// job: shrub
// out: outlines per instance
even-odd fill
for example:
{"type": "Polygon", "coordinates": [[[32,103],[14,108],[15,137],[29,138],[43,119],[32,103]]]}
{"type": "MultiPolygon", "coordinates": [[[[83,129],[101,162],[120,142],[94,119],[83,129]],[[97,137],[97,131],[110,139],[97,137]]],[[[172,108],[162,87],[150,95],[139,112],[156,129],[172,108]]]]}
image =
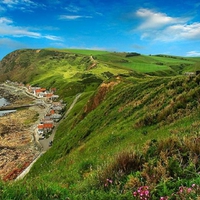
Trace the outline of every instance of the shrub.
{"type": "Polygon", "coordinates": [[[109,179],[113,180],[114,183],[117,183],[119,180],[124,178],[124,177],[132,172],[141,170],[142,166],[144,162],[144,158],[138,153],[128,152],[123,152],[121,153],[115,157],[114,161],[109,164],[100,172],[99,171],[98,177],[100,185],[104,185],[106,180],[109,178],[109,179]]]}

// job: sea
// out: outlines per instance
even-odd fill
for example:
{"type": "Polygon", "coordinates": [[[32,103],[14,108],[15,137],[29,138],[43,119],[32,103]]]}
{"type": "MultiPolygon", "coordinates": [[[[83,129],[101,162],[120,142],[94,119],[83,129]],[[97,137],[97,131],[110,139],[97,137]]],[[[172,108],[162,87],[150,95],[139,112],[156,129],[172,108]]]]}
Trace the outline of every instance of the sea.
{"type": "MultiPolygon", "coordinates": [[[[9,103],[5,98],[1,97],[0,98],[0,107],[2,107],[8,105],[9,103]]],[[[3,111],[0,111],[0,116],[4,116],[6,114],[11,113],[17,111],[15,110],[7,110],[3,111]]]]}

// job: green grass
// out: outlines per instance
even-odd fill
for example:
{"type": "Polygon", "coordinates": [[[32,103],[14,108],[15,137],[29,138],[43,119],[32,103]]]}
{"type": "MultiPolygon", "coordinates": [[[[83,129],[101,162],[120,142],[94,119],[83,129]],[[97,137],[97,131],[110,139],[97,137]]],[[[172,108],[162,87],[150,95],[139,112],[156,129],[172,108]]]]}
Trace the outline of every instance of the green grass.
{"type": "Polygon", "coordinates": [[[130,68],[131,68],[131,69],[139,72],[143,72],[145,73],[159,71],[167,70],[171,70],[170,67],[166,66],[167,65],[162,65],[160,66],[155,64],[141,63],[137,62],[139,63],[132,62],[134,63],[130,63],[124,64],[122,65],[130,68]]]}
{"type": "Polygon", "coordinates": [[[106,54],[109,52],[107,51],[100,50],[90,49],[92,50],[88,49],[51,49],[49,50],[54,50],[62,52],[68,52],[78,54],[86,55],[90,56],[99,55],[106,54]]]}
{"type": "MultiPolygon", "coordinates": [[[[63,100],[67,103],[66,110],[68,109],[78,93],[82,93],[80,98],[66,118],[60,123],[55,136],[53,146],[35,164],[25,179],[15,184],[0,184],[0,199],[64,199],[68,198],[73,199],[134,199],[132,193],[140,186],[148,184],[151,190],[151,199],[158,199],[162,195],[169,196],[177,191],[180,186],[190,187],[192,183],[200,184],[198,161],[196,157],[200,151],[199,146],[195,146],[192,141],[198,141],[200,124],[199,120],[200,76],[190,77],[180,75],[185,71],[198,69],[198,59],[166,56],[148,56],[140,55],[128,57],[126,53],[121,53],[81,50],[67,50],[46,49],[39,52],[31,58],[31,65],[24,67],[30,70],[34,63],[37,74],[28,74],[26,78],[33,84],[48,88],[57,87],[57,92],[63,100]],[[92,62],[89,55],[93,55],[94,59],[97,64],[93,69],[87,70],[92,62]],[[105,179],[113,180],[112,184],[105,179]]],[[[19,72],[12,69],[11,73],[5,74],[22,81],[23,77],[19,72]]],[[[195,194],[190,194],[189,198],[196,198],[195,194]]]]}
{"type": "MultiPolygon", "coordinates": [[[[188,79],[182,78],[178,79],[150,79],[136,84],[132,83],[124,83],[118,84],[114,90],[110,91],[109,96],[93,111],[85,115],[81,108],[88,102],[88,94],[84,94],[72,111],[69,116],[59,127],[55,139],[54,145],[51,150],[44,155],[37,163],[28,176],[27,180],[31,179],[37,181],[41,178],[47,182],[53,179],[58,185],[66,185],[71,190],[79,192],[84,190],[90,197],[88,188],[92,188],[90,180],[98,171],[98,169],[103,167],[106,163],[112,163],[114,157],[124,151],[131,151],[144,147],[145,143],[152,140],[159,140],[170,137],[173,134],[179,133],[181,136],[189,134],[198,129],[199,125],[195,127],[194,124],[198,124],[199,115],[196,113],[188,113],[175,110],[163,121],[161,117],[151,124],[149,120],[147,124],[143,120],[147,117],[152,114],[159,116],[170,104],[171,100],[174,96],[174,92],[177,92],[176,88],[172,89],[175,85],[182,84],[188,79]],[[141,119],[141,125],[135,129],[137,122],[141,119]],[[38,167],[43,165],[43,169],[38,172],[38,167]],[[163,98],[164,103],[159,102],[163,98]],[[138,100],[138,106],[134,105],[138,100]],[[180,117],[176,114],[180,112],[180,117]],[[151,112],[147,111],[151,108],[151,112]],[[85,116],[83,120],[81,116],[85,116]],[[167,90],[167,85],[169,85],[167,90]]],[[[188,83],[191,87],[194,80],[188,83]]],[[[93,185],[97,184],[94,180],[93,185]]]]}

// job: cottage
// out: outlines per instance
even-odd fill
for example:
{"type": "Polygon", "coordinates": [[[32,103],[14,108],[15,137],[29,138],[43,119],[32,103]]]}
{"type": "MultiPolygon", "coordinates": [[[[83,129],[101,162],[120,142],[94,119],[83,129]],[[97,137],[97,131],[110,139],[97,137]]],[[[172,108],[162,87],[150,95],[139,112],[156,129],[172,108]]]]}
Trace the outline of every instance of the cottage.
{"type": "Polygon", "coordinates": [[[61,106],[62,106],[61,102],[52,102],[52,107],[61,106]]]}
{"type": "Polygon", "coordinates": [[[41,89],[36,89],[34,90],[34,94],[35,96],[44,97],[46,90],[46,88],[39,88],[41,89]]]}
{"type": "Polygon", "coordinates": [[[63,109],[61,106],[57,106],[53,108],[56,113],[61,113],[63,109]]]}
{"type": "Polygon", "coordinates": [[[52,99],[53,93],[46,93],[44,96],[46,101],[52,101],[52,99]]]}
{"type": "Polygon", "coordinates": [[[49,117],[56,122],[57,122],[61,119],[62,115],[58,114],[54,114],[49,117]]]}
{"type": "Polygon", "coordinates": [[[40,135],[44,133],[44,131],[43,124],[39,124],[38,127],[38,134],[40,135]]]}
{"type": "Polygon", "coordinates": [[[43,123],[39,124],[38,127],[38,132],[39,136],[41,134],[47,133],[51,131],[52,131],[52,130],[54,127],[53,121],[43,121],[43,123]]]}
{"type": "Polygon", "coordinates": [[[43,124],[43,122],[47,121],[51,121],[50,115],[46,115],[45,117],[44,115],[43,121],[42,119],[41,124],[43,124]]]}
{"type": "Polygon", "coordinates": [[[33,87],[29,85],[28,86],[28,90],[30,93],[34,93],[34,91],[41,88],[42,87],[33,87]]]}
{"type": "Polygon", "coordinates": [[[55,112],[52,108],[50,111],[51,116],[52,115],[56,113],[55,112]]]}
{"type": "Polygon", "coordinates": [[[54,101],[59,98],[59,95],[53,95],[52,98],[53,102],[54,101]]]}

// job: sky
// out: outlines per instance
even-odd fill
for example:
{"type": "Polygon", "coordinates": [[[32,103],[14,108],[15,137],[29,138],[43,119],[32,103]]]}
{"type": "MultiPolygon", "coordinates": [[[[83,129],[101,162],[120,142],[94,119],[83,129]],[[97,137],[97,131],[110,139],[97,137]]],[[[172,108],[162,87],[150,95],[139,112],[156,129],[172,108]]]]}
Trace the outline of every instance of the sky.
{"type": "Polygon", "coordinates": [[[69,48],[88,49],[103,50],[121,52],[136,52],[147,55],[152,54],[164,54],[182,56],[200,56],[200,4],[199,0],[131,0],[0,0],[0,60],[9,53],[17,49],[32,48],[36,49],[47,48],[69,48]]]}

